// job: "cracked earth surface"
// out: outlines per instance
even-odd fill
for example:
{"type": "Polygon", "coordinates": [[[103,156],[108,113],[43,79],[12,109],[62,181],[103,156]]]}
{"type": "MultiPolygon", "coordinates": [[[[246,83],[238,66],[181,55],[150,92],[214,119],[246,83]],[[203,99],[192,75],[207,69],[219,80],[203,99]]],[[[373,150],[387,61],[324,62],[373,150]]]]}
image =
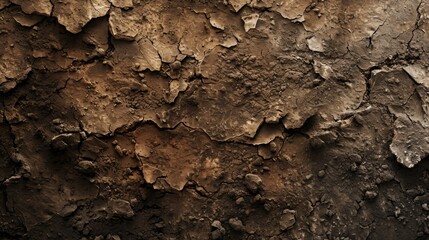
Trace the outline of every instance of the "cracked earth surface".
{"type": "Polygon", "coordinates": [[[429,119],[429,3],[425,0],[348,1],[342,0],[204,0],[200,1],[96,0],[42,0],[38,1],[0,0],[0,191],[0,239],[70,239],[93,240],[146,239],[339,239],[429,239],[429,119]]]}

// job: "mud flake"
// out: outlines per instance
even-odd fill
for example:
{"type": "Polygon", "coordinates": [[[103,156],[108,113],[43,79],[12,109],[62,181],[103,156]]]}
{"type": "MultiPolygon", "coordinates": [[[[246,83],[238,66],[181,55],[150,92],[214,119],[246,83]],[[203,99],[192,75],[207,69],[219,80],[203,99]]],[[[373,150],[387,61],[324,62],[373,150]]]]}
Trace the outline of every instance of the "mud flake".
{"type": "Polygon", "coordinates": [[[282,17],[286,19],[292,20],[301,18],[304,14],[305,9],[311,4],[311,0],[302,0],[304,1],[298,0],[284,1],[274,0],[271,10],[275,11],[281,14],[282,17]]]}
{"type": "Polygon", "coordinates": [[[27,53],[25,53],[25,49],[20,47],[12,49],[8,46],[9,47],[5,47],[5,51],[0,57],[0,61],[3,63],[0,63],[0,92],[7,92],[15,88],[17,84],[21,82],[27,78],[27,76],[31,70],[30,64],[26,58],[27,53]],[[9,65],[5,65],[6,61],[9,65]]]}
{"type": "Polygon", "coordinates": [[[242,17],[243,23],[244,21],[244,28],[245,32],[247,32],[252,29],[256,28],[257,23],[259,19],[259,14],[255,13],[254,14],[250,14],[242,17]]]}
{"type": "Polygon", "coordinates": [[[335,74],[332,68],[328,65],[323,63],[316,60],[313,64],[314,71],[322,77],[323,79],[328,80],[333,80],[335,76],[335,74]]]}
{"type": "Polygon", "coordinates": [[[109,30],[112,35],[117,39],[121,39],[131,41],[135,39],[138,33],[138,29],[135,23],[137,20],[135,15],[127,15],[122,9],[118,8],[112,8],[110,12],[109,19],[109,30]]]}
{"type": "Polygon", "coordinates": [[[222,30],[226,29],[225,28],[224,24],[215,17],[211,16],[213,17],[210,17],[209,21],[211,25],[215,28],[222,30]]]}
{"type": "Polygon", "coordinates": [[[183,79],[179,79],[181,80],[172,80],[170,83],[170,88],[169,92],[166,97],[168,99],[166,99],[168,103],[173,103],[176,99],[178,97],[179,93],[185,91],[188,87],[188,83],[183,79]]]}
{"type": "Polygon", "coordinates": [[[294,225],[296,221],[295,217],[296,213],[296,211],[288,209],[284,209],[283,213],[280,218],[279,224],[282,231],[285,231],[292,228],[294,225]]]}
{"type": "Polygon", "coordinates": [[[405,119],[398,118],[395,122],[394,135],[390,148],[393,154],[395,154],[398,162],[405,166],[409,168],[413,167],[424,158],[429,155],[429,140],[428,136],[429,132],[427,128],[418,123],[413,123],[409,120],[404,118],[405,119]]]}
{"type": "Polygon", "coordinates": [[[39,15],[30,15],[19,13],[18,13],[13,16],[14,20],[22,26],[27,27],[31,27],[37,24],[42,21],[44,17],[39,15]]]}
{"type": "Polygon", "coordinates": [[[11,2],[15,4],[20,5],[24,13],[31,14],[37,14],[46,16],[50,16],[53,8],[53,6],[50,0],[40,0],[36,1],[20,0],[11,0],[11,2]]]}
{"type": "Polygon", "coordinates": [[[85,25],[92,19],[102,17],[106,15],[110,8],[110,3],[106,0],[92,0],[74,1],[68,0],[58,1],[58,0],[54,2],[55,6],[53,16],[57,17],[58,21],[61,25],[65,26],[68,31],[72,33],[76,33],[80,32],[85,25]]]}
{"type": "Polygon", "coordinates": [[[221,46],[225,47],[226,48],[230,48],[236,46],[238,43],[236,38],[234,37],[228,37],[228,38],[224,40],[221,44],[221,46]]]}
{"type": "Polygon", "coordinates": [[[141,54],[137,56],[138,61],[135,63],[139,64],[136,69],[139,71],[143,71],[147,69],[151,70],[152,71],[159,71],[161,68],[161,63],[162,65],[161,59],[157,51],[150,40],[146,39],[141,39],[138,43],[140,53],[141,54]]]}
{"type": "Polygon", "coordinates": [[[113,6],[120,8],[126,8],[124,9],[132,8],[133,6],[133,0],[109,0],[113,6]]]}
{"type": "Polygon", "coordinates": [[[415,82],[422,85],[428,89],[429,89],[429,77],[427,73],[427,70],[423,69],[424,68],[416,64],[414,65],[410,65],[403,68],[415,82]]]}
{"type": "Polygon", "coordinates": [[[310,37],[312,38],[307,39],[307,43],[308,47],[311,51],[318,52],[324,52],[325,50],[323,42],[323,40],[317,39],[319,38],[312,36],[314,37],[310,37]]]}
{"type": "Polygon", "coordinates": [[[237,12],[247,4],[248,4],[252,1],[250,0],[229,0],[230,5],[232,6],[235,12],[237,12]]]}

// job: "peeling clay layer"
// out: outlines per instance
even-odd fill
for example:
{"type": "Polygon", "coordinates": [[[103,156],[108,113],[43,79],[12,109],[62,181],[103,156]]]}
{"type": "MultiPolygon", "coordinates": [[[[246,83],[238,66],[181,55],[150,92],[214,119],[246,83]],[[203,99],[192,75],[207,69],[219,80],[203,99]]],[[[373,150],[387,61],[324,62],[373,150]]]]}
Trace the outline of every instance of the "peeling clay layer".
{"type": "Polygon", "coordinates": [[[429,154],[429,3],[425,0],[388,1],[260,0],[151,1],[145,0],[42,0],[38,1],[0,0],[0,134],[0,239],[79,239],[83,240],[160,239],[429,239],[429,163],[426,159],[429,154]]]}

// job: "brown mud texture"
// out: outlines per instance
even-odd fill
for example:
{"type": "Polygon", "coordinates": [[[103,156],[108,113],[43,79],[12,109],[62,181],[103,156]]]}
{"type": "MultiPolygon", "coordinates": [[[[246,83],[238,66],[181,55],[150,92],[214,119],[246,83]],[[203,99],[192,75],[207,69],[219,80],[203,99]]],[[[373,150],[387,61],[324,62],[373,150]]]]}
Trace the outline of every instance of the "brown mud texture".
{"type": "Polygon", "coordinates": [[[75,239],[79,240],[190,239],[297,239],[302,240],[429,239],[429,130],[429,0],[186,0],[182,1],[162,0],[0,0],[0,239],[75,239]]]}

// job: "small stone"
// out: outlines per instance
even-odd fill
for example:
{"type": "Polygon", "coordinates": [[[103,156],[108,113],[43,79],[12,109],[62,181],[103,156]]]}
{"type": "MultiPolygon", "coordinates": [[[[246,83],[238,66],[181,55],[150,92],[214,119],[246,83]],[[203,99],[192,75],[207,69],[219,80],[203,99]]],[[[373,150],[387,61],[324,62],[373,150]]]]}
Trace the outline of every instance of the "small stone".
{"type": "Polygon", "coordinates": [[[263,202],[263,199],[261,195],[259,194],[258,194],[253,198],[253,202],[255,203],[259,202],[263,202]]]}
{"type": "Polygon", "coordinates": [[[272,142],[269,143],[269,148],[271,152],[275,153],[277,150],[277,144],[276,143],[272,141],[272,142]]]}
{"type": "Polygon", "coordinates": [[[79,133],[81,138],[84,140],[88,139],[87,138],[87,136],[85,132],[83,131],[82,131],[79,133]]]}
{"type": "Polygon", "coordinates": [[[425,193],[425,194],[417,196],[414,198],[414,201],[427,202],[429,202],[429,193],[425,193]]]}
{"type": "Polygon", "coordinates": [[[59,215],[63,217],[67,217],[73,214],[77,209],[77,205],[75,204],[70,204],[72,205],[68,205],[63,208],[59,214],[59,215]]]}
{"type": "Polygon", "coordinates": [[[427,203],[423,203],[425,204],[422,204],[422,208],[426,211],[429,211],[429,207],[427,203]]]}
{"type": "Polygon", "coordinates": [[[245,201],[246,200],[242,197],[241,197],[237,199],[236,202],[237,205],[242,205],[245,201]]]}
{"type": "Polygon", "coordinates": [[[266,202],[266,204],[265,202],[263,206],[266,211],[269,212],[272,210],[272,205],[268,202],[266,202]]]}
{"type": "Polygon", "coordinates": [[[376,198],[378,194],[376,193],[378,192],[372,191],[366,191],[365,193],[365,197],[368,199],[372,199],[376,198]]]}
{"type": "Polygon", "coordinates": [[[356,154],[351,154],[349,157],[349,159],[353,162],[357,163],[358,164],[362,163],[362,157],[360,155],[356,154]]]}
{"type": "Polygon", "coordinates": [[[65,141],[59,140],[57,141],[51,141],[51,146],[53,150],[60,151],[64,151],[68,147],[67,143],[63,142],[65,141]]]}
{"type": "Polygon", "coordinates": [[[385,171],[381,173],[380,176],[380,177],[383,182],[387,182],[392,180],[394,179],[394,175],[390,172],[389,171],[385,171]]]}
{"type": "Polygon", "coordinates": [[[394,212],[395,217],[398,218],[400,217],[401,211],[399,208],[396,208],[394,212]]]}
{"type": "Polygon", "coordinates": [[[220,221],[215,219],[211,225],[213,230],[211,233],[211,239],[221,239],[222,237],[226,232],[226,231],[223,227],[220,221]]]}
{"type": "Polygon", "coordinates": [[[356,172],[358,168],[357,164],[354,162],[352,164],[351,162],[350,171],[352,172],[356,172]]]}
{"type": "Polygon", "coordinates": [[[108,202],[108,211],[111,216],[116,216],[120,217],[131,218],[133,215],[134,217],[134,211],[133,211],[129,202],[121,199],[110,199],[108,202]]]}
{"type": "Polygon", "coordinates": [[[323,178],[325,176],[326,172],[324,170],[320,170],[318,173],[318,177],[323,178]]]}
{"type": "Polygon", "coordinates": [[[213,228],[218,229],[223,229],[221,222],[218,220],[214,220],[211,225],[213,228]]]}
{"type": "Polygon", "coordinates": [[[50,143],[53,150],[62,151],[68,148],[73,147],[77,147],[80,142],[80,134],[68,133],[66,134],[61,134],[56,136],[52,138],[50,143]]]}
{"type": "Polygon", "coordinates": [[[118,235],[110,235],[110,233],[107,237],[107,240],[121,240],[120,236],[118,235]]]}
{"type": "Polygon", "coordinates": [[[380,184],[381,184],[382,180],[380,178],[376,178],[376,180],[375,181],[377,185],[380,184]]]}
{"type": "Polygon", "coordinates": [[[165,227],[165,226],[164,222],[159,222],[155,224],[155,227],[159,229],[161,229],[165,227]]]}
{"type": "Polygon", "coordinates": [[[418,195],[419,195],[419,191],[416,189],[410,189],[406,190],[407,195],[414,197],[418,195]]]}
{"type": "Polygon", "coordinates": [[[242,222],[242,221],[237,218],[230,218],[228,222],[229,224],[233,230],[241,232],[245,230],[244,226],[242,222]]]}
{"type": "Polygon", "coordinates": [[[81,172],[86,173],[94,173],[97,167],[96,166],[93,162],[87,160],[83,160],[78,163],[78,168],[81,172]]]}
{"type": "Polygon", "coordinates": [[[288,229],[292,228],[295,223],[295,217],[296,211],[288,209],[285,209],[283,212],[282,216],[280,218],[280,226],[282,231],[288,230],[288,229]]]}
{"type": "Polygon", "coordinates": [[[256,193],[258,189],[262,184],[262,180],[258,175],[254,174],[246,174],[245,177],[245,184],[246,186],[251,192],[256,193]]]}
{"type": "Polygon", "coordinates": [[[114,149],[119,156],[122,157],[124,156],[124,152],[119,145],[116,145],[114,148],[114,149]]]}

